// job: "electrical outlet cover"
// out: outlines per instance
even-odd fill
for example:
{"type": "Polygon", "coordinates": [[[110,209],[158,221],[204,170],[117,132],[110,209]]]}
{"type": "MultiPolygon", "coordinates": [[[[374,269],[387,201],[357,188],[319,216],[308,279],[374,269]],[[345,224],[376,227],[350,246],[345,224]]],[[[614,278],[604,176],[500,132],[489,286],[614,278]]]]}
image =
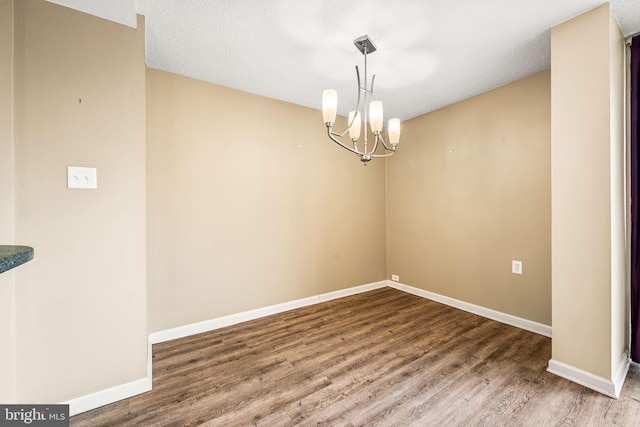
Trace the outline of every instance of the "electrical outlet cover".
{"type": "Polygon", "coordinates": [[[512,260],[512,273],[521,275],[522,273],[522,261],[514,260],[512,260]]]}

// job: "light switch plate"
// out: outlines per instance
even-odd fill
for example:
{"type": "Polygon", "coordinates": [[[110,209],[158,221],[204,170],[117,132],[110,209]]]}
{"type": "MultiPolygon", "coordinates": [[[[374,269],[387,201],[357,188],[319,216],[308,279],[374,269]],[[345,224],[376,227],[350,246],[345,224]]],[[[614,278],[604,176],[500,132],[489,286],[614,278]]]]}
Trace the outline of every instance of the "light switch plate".
{"type": "Polygon", "coordinates": [[[67,169],[68,188],[85,189],[97,189],[97,169],[89,167],[79,167],[69,166],[67,169]]]}

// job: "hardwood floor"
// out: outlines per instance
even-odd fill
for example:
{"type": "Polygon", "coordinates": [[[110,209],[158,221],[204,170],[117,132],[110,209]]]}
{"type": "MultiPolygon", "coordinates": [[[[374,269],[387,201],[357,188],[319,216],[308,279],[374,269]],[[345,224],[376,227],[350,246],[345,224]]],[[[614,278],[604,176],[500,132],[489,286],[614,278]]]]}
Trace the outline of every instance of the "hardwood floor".
{"type": "Polygon", "coordinates": [[[344,426],[615,426],[640,426],[640,368],[632,367],[619,400],[611,399],[545,371],[552,352],[550,339],[452,308],[389,287],[283,313],[194,336],[153,345],[153,391],[72,417],[71,426],[309,426],[313,425],[344,426]]]}

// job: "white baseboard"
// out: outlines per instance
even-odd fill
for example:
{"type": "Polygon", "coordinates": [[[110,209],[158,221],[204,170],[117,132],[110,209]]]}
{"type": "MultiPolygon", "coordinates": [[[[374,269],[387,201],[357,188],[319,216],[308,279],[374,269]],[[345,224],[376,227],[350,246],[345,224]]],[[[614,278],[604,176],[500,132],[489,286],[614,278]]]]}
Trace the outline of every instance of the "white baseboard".
{"type": "Polygon", "coordinates": [[[63,404],[69,404],[69,415],[72,416],[140,394],[151,391],[152,387],[152,345],[148,341],[147,356],[147,376],[138,380],[116,386],[87,395],[64,402],[63,404]]]}
{"type": "Polygon", "coordinates": [[[547,371],[588,388],[600,393],[616,399],[619,398],[630,364],[629,356],[625,355],[618,368],[612,380],[598,376],[586,371],[552,359],[549,362],[547,371]]]}
{"type": "Polygon", "coordinates": [[[150,342],[154,344],[185,337],[225,327],[279,313],[352,295],[388,286],[386,281],[372,283],[310,297],[243,312],[195,323],[152,333],[149,337],[150,342]]]}
{"type": "Polygon", "coordinates": [[[381,281],[297,300],[200,322],[150,334],[148,339],[147,362],[147,377],[67,401],[62,403],[70,405],[70,416],[75,415],[152,390],[152,344],[158,343],[220,328],[282,312],[376,289],[387,286],[387,281],[381,281]]]}
{"type": "Polygon", "coordinates": [[[151,390],[151,377],[144,378],[120,385],[71,400],[63,403],[69,405],[69,411],[71,416],[128,398],[151,390]]]}
{"type": "MultiPolygon", "coordinates": [[[[545,336],[552,337],[552,328],[549,326],[500,312],[413,287],[392,281],[388,281],[388,286],[469,312],[545,336]]],[[[607,379],[552,359],[549,363],[547,371],[603,394],[617,399],[619,397],[631,363],[629,356],[625,354],[619,364],[616,372],[612,380],[607,379]]]]}
{"type": "MultiPolygon", "coordinates": [[[[160,343],[201,333],[287,311],[344,297],[385,287],[390,287],[438,302],[497,321],[537,333],[546,336],[551,336],[551,327],[503,313],[395,282],[385,280],[378,282],[372,283],[301,299],[243,312],[191,324],[149,334],[147,377],[65,402],[70,405],[70,412],[71,416],[149,391],[152,387],[152,344],[160,343]]],[[[622,380],[624,382],[625,371],[622,380]]]]}
{"type": "Polygon", "coordinates": [[[616,373],[613,378],[614,391],[616,398],[619,398],[621,392],[628,373],[629,369],[631,365],[631,361],[630,354],[627,352],[624,353],[623,358],[619,364],[618,369],[616,373]]]}
{"type": "Polygon", "coordinates": [[[392,281],[388,281],[388,286],[402,291],[426,298],[455,308],[522,329],[536,333],[544,336],[551,337],[551,326],[546,325],[536,322],[483,307],[438,294],[392,281]]]}

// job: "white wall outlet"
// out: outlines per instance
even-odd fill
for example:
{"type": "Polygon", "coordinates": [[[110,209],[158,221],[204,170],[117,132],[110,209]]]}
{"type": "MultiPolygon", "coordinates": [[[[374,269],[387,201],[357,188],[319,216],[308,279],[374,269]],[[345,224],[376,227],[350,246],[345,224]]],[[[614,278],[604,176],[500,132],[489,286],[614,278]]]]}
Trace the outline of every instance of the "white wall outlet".
{"type": "Polygon", "coordinates": [[[392,274],[391,278],[393,279],[391,280],[398,282],[399,280],[399,275],[392,274]]]}
{"type": "Polygon", "coordinates": [[[89,167],[79,167],[69,166],[67,169],[67,177],[68,181],[67,184],[68,188],[87,189],[97,189],[97,169],[89,167]]]}
{"type": "Polygon", "coordinates": [[[522,261],[514,260],[512,260],[512,273],[521,275],[522,273],[522,261]]]}

